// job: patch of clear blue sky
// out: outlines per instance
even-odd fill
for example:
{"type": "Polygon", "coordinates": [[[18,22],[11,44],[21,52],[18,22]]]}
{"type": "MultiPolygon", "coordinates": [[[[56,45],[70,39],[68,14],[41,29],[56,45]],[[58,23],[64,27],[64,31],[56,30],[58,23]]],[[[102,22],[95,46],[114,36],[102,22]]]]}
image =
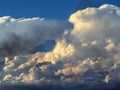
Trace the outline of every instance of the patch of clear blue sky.
{"type": "Polygon", "coordinates": [[[108,3],[120,6],[120,0],[0,0],[0,16],[6,16],[8,15],[16,18],[27,17],[42,17],[52,19],[58,19],[65,20],[63,19],[67,20],[69,17],[71,13],[73,13],[79,9],[83,9],[87,7],[97,7],[103,4],[108,3]]]}
{"type": "Polygon", "coordinates": [[[38,17],[51,18],[60,19],[64,19],[68,18],[70,14],[74,12],[78,3],[78,1],[76,0],[0,0],[0,16],[10,15],[10,16],[18,18],[21,17],[38,17]]]}

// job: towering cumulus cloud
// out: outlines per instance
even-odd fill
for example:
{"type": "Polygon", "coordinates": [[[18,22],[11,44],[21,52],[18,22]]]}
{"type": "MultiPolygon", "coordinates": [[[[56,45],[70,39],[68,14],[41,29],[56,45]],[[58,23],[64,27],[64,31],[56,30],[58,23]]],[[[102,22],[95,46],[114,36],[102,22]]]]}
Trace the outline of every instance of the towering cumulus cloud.
{"type": "MultiPolygon", "coordinates": [[[[98,8],[87,8],[83,10],[78,11],[71,15],[68,21],[73,24],[73,28],[69,29],[69,24],[63,24],[63,22],[55,21],[49,21],[38,18],[28,19],[15,19],[8,17],[3,17],[1,20],[1,30],[6,36],[2,35],[4,39],[0,39],[0,45],[1,50],[8,50],[7,54],[10,50],[16,53],[17,49],[20,53],[24,51],[28,51],[36,45],[42,41],[48,40],[51,38],[57,42],[54,48],[51,52],[36,52],[35,54],[17,55],[12,59],[8,57],[5,57],[4,64],[1,68],[0,79],[0,84],[3,85],[9,84],[12,85],[34,85],[43,86],[52,85],[73,86],[77,86],[80,88],[112,88],[116,87],[120,82],[120,24],[120,9],[116,6],[104,4],[98,8]],[[10,31],[10,36],[5,34],[10,31]],[[21,50],[15,48],[21,48],[21,50]]],[[[2,54],[6,54],[6,52],[2,52],[2,54]]]]}

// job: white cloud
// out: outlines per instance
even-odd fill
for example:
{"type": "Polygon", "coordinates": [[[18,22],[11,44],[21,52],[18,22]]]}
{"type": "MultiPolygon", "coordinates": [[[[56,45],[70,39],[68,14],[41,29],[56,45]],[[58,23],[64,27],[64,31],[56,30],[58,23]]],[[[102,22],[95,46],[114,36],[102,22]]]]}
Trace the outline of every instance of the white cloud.
{"type": "MultiPolygon", "coordinates": [[[[14,82],[14,84],[28,84],[47,85],[52,84],[50,85],[59,84],[64,85],[68,84],[77,85],[85,85],[91,87],[103,87],[107,85],[107,84],[112,85],[116,84],[112,82],[120,83],[120,69],[119,65],[120,51],[119,46],[120,48],[120,39],[119,41],[120,33],[120,24],[119,26],[120,20],[120,13],[119,15],[120,10],[118,7],[111,5],[102,5],[101,7],[97,8],[89,8],[82,10],[78,11],[70,16],[69,20],[74,26],[72,30],[66,29],[67,28],[62,28],[63,33],[61,33],[57,35],[62,26],[59,27],[59,23],[56,24],[56,21],[45,21],[38,18],[17,20],[18,19],[12,19],[12,22],[17,22],[20,20],[19,24],[20,23],[24,23],[24,25],[26,24],[31,27],[31,25],[38,29],[38,34],[33,35],[35,33],[31,32],[27,37],[31,40],[30,38],[36,38],[36,39],[41,37],[43,39],[37,39],[40,40],[47,40],[50,38],[54,38],[56,41],[56,45],[53,51],[44,53],[42,52],[38,52],[34,54],[28,55],[21,55],[15,56],[12,60],[7,57],[5,59],[5,64],[3,67],[3,71],[2,69],[3,74],[0,75],[1,77],[1,85],[9,82],[10,84],[14,82]],[[51,31],[52,29],[56,29],[55,32],[51,31]],[[42,35],[40,37],[34,35],[38,35],[42,35]],[[40,26],[43,29],[39,29],[40,26]],[[51,32],[45,32],[48,30],[51,32]],[[60,34],[60,39],[59,37],[60,34]]],[[[23,30],[22,34],[19,35],[21,36],[25,34],[30,30],[24,32],[25,29],[26,31],[26,26],[23,30]]],[[[18,33],[14,31],[16,34],[18,33]]]]}
{"type": "Polygon", "coordinates": [[[49,39],[53,39],[54,40],[58,38],[58,37],[60,38],[65,29],[70,28],[71,28],[71,24],[67,22],[63,21],[53,20],[49,20],[42,18],[37,17],[35,18],[24,18],[16,19],[9,16],[3,16],[5,17],[0,17],[0,37],[1,35],[0,42],[0,55],[4,56],[8,55],[12,55],[23,54],[32,52],[33,49],[38,45],[44,41],[49,39]]]}

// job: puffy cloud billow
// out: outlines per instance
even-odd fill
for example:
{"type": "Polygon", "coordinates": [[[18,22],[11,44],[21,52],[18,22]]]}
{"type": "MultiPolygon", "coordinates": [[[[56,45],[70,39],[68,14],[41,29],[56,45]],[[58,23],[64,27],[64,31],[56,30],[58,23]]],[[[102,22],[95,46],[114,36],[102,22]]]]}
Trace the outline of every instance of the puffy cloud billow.
{"type": "Polygon", "coordinates": [[[105,4],[97,8],[87,8],[83,10],[80,10],[71,15],[68,21],[73,24],[73,28],[71,28],[71,24],[59,21],[51,20],[45,20],[40,18],[20,19],[16,19],[9,17],[4,17],[0,18],[0,30],[1,34],[0,43],[1,55],[6,56],[3,63],[5,63],[1,66],[0,81],[0,85],[31,85],[44,86],[50,85],[75,86],[79,86],[79,88],[117,88],[120,82],[120,24],[120,11],[119,7],[114,6],[105,4]],[[43,42],[50,39],[56,40],[56,44],[53,50],[49,52],[37,52],[33,54],[29,52],[34,49],[33,48],[43,42]],[[11,54],[14,55],[12,59],[11,54]]]}
{"type": "Polygon", "coordinates": [[[37,17],[35,18],[24,18],[16,19],[9,16],[5,16],[0,18],[0,37],[1,35],[0,42],[0,56],[13,56],[19,54],[27,54],[33,52],[34,48],[41,44],[43,42],[49,39],[50,40],[54,40],[58,38],[58,37],[60,38],[65,29],[72,27],[72,25],[64,21],[53,20],[49,20],[42,18],[37,17]]]}

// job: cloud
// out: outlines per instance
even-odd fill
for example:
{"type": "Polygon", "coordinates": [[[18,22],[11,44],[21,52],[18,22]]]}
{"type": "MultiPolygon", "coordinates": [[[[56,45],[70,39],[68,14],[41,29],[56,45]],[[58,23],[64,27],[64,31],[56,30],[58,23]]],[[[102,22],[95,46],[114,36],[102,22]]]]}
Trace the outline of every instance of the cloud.
{"type": "Polygon", "coordinates": [[[52,39],[54,40],[61,36],[65,29],[70,28],[71,28],[71,24],[67,23],[69,22],[54,20],[49,20],[42,18],[37,17],[35,18],[24,18],[16,19],[9,16],[3,16],[5,17],[0,17],[0,37],[1,35],[0,42],[0,55],[3,56],[8,56],[15,55],[24,54],[28,53],[33,52],[33,49],[44,41],[49,39],[52,40],[52,39]]]}
{"type": "MultiPolygon", "coordinates": [[[[120,33],[120,24],[119,26],[120,20],[120,10],[118,7],[111,5],[106,4],[104,5],[103,5],[98,8],[89,8],[82,10],[80,10],[71,15],[69,19],[69,22],[73,24],[75,26],[71,29],[72,28],[67,29],[68,26],[64,28],[64,26],[63,22],[61,27],[59,23],[56,24],[55,21],[48,21],[44,20],[39,22],[37,26],[36,23],[34,23],[40,21],[37,19],[38,21],[35,20],[31,21],[31,19],[23,19],[19,21],[20,23],[33,22],[30,26],[31,28],[31,25],[36,25],[33,27],[38,29],[38,32],[37,30],[35,35],[34,37],[34,32],[30,32],[28,28],[27,30],[30,35],[26,35],[27,41],[31,40],[30,38],[36,38],[32,40],[36,40],[41,41],[49,40],[51,38],[55,40],[56,44],[53,50],[49,52],[37,52],[33,54],[19,55],[14,56],[14,58],[9,57],[9,56],[5,58],[4,64],[2,67],[2,71],[1,69],[2,74],[0,74],[1,85],[11,84],[12,85],[39,85],[37,86],[51,85],[76,86],[76,85],[86,88],[86,87],[93,88],[111,88],[117,86],[120,82],[120,64],[119,60],[120,56],[120,39],[119,41],[120,33]],[[39,38],[39,34],[40,34],[42,39],[37,39],[39,38]],[[58,35],[55,35],[59,33],[57,32],[62,32],[58,35]],[[38,27],[40,27],[43,29],[39,29],[38,27]],[[44,29],[45,31],[46,32],[42,32],[44,29]],[[46,31],[50,30],[51,31],[47,32],[46,31]],[[54,25],[53,26],[53,22],[55,23],[54,25]],[[55,33],[54,31],[55,28],[55,33]],[[58,31],[61,30],[63,31],[58,31]]],[[[23,29],[23,31],[20,35],[19,32],[18,35],[22,36],[27,33],[23,29]]],[[[14,31],[16,35],[17,33],[18,32],[16,32],[14,31]]],[[[37,29],[32,29],[35,30],[37,29]]]]}

